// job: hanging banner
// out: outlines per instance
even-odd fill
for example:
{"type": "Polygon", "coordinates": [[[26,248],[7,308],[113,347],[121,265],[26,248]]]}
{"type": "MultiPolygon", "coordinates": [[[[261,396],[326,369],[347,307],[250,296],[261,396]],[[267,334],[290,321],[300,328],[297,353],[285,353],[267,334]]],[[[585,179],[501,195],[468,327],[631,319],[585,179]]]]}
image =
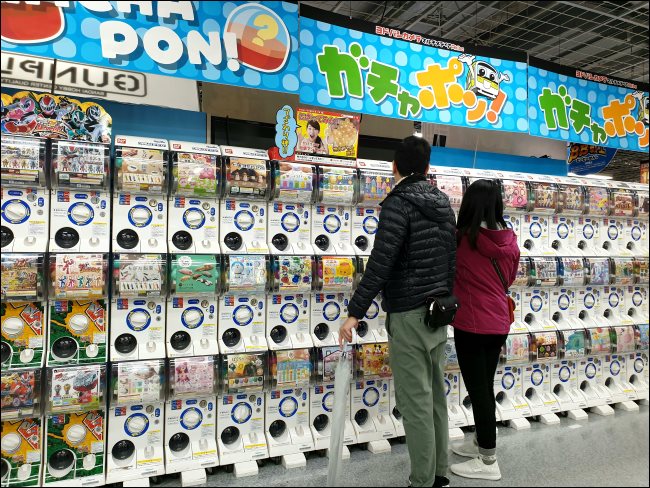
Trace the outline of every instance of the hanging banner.
{"type": "Polygon", "coordinates": [[[138,72],[173,76],[190,79],[293,93],[298,93],[298,8],[296,4],[274,1],[260,3],[246,2],[216,2],[164,1],[126,2],[90,1],[58,1],[54,2],[1,2],[2,50],[138,72]]]}
{"type": "Polygon", "coordinates": [[[531,135],[563,140],[573,142],[605,146],[613,148],[647,152],[649,135],[648,122],[648,84],[641,83],[595,74],[543,61],[530,56],[528,73],[529,121],[531,135]]]}
{"type": "Polygon", "coordinates": [[[568,147],[567,163],[569,172],[579,175],[586,175],[599,173],[607,167],[617,152],[616,149],[599,146],[594,146],[586,144],[582,144],[570,143],[568,147]]]}
{"type": "Polygon", "coordinates": [[[527,112],[526,65],[525,54],[508,53],[509,59],[495,49],[468,47],[412,33],[399,31],[318,10],[301,5],[300,32],[300,103],[323,106],[333,109],[442,124],[528,133],[527,112]]]}

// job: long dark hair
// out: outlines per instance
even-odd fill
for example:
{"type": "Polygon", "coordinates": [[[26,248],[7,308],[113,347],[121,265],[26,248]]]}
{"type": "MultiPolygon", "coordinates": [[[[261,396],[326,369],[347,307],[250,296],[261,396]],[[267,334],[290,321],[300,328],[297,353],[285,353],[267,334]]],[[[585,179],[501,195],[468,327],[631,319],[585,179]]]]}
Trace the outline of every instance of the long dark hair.
{"type": "Polygon", "coordinates": [[[482,222],[486,222],[488,229],[495,230],[499,230],[499,224],[503,229],[507,228],[503,215],[504,206],[500,188],[496,180],[480,179],[471,184],[467,189],[463,197],[457,220],[458,242],[460,244],[461,239],[466,236],[472,249],[476,249],[476,245],[479,231],[482,222]]]}

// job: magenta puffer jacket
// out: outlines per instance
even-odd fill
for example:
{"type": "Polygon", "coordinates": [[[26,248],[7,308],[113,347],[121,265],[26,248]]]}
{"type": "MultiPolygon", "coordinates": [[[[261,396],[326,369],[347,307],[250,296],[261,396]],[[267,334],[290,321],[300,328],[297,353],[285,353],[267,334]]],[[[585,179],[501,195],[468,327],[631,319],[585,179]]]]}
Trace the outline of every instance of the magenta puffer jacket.
{"type": "Polygon", "coordinates": [[[504,289],[490,259],[495,258],[509,287],[515,280],[520,254],[516,235],[511,229],[501,230],[489,230],[481,227],[477,240],[477,250],[472,249],[467,238],[462,238],[457,250],[456,269],[454,295],[458,298],[460,306],[452,326],[464,331],[477,334],[508,334],[510,329],[509,311],[504,289]]]}

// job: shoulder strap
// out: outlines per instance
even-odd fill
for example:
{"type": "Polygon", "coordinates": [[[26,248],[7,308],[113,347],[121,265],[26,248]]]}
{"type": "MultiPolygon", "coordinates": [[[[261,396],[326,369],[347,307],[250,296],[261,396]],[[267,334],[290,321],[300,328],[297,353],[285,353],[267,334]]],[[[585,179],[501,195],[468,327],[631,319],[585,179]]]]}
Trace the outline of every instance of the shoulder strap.
{"type": "Polygon", "coordinates": [[[491,261],[494,268],[499,278],[506,293],[509,293],[508,287],[504,278],[501,271],[497,261],[495,258],[492,258],[491,261]]]}

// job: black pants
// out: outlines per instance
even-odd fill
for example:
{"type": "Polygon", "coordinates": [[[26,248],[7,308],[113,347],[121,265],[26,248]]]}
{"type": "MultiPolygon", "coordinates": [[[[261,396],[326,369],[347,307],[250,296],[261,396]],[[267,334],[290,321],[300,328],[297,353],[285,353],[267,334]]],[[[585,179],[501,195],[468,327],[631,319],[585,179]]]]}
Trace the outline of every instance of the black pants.
{"type": "Polygon", "coordinates": [[[458,360],[463,379],[472,404],[477,439],[479,447],[485,449],[496,449],[496,423],[494,385],[494,377],[499,360],[501,349],[507,338],[507,335],[498,335],[476,334],[454,329],[454,336],[458,360]]]}

